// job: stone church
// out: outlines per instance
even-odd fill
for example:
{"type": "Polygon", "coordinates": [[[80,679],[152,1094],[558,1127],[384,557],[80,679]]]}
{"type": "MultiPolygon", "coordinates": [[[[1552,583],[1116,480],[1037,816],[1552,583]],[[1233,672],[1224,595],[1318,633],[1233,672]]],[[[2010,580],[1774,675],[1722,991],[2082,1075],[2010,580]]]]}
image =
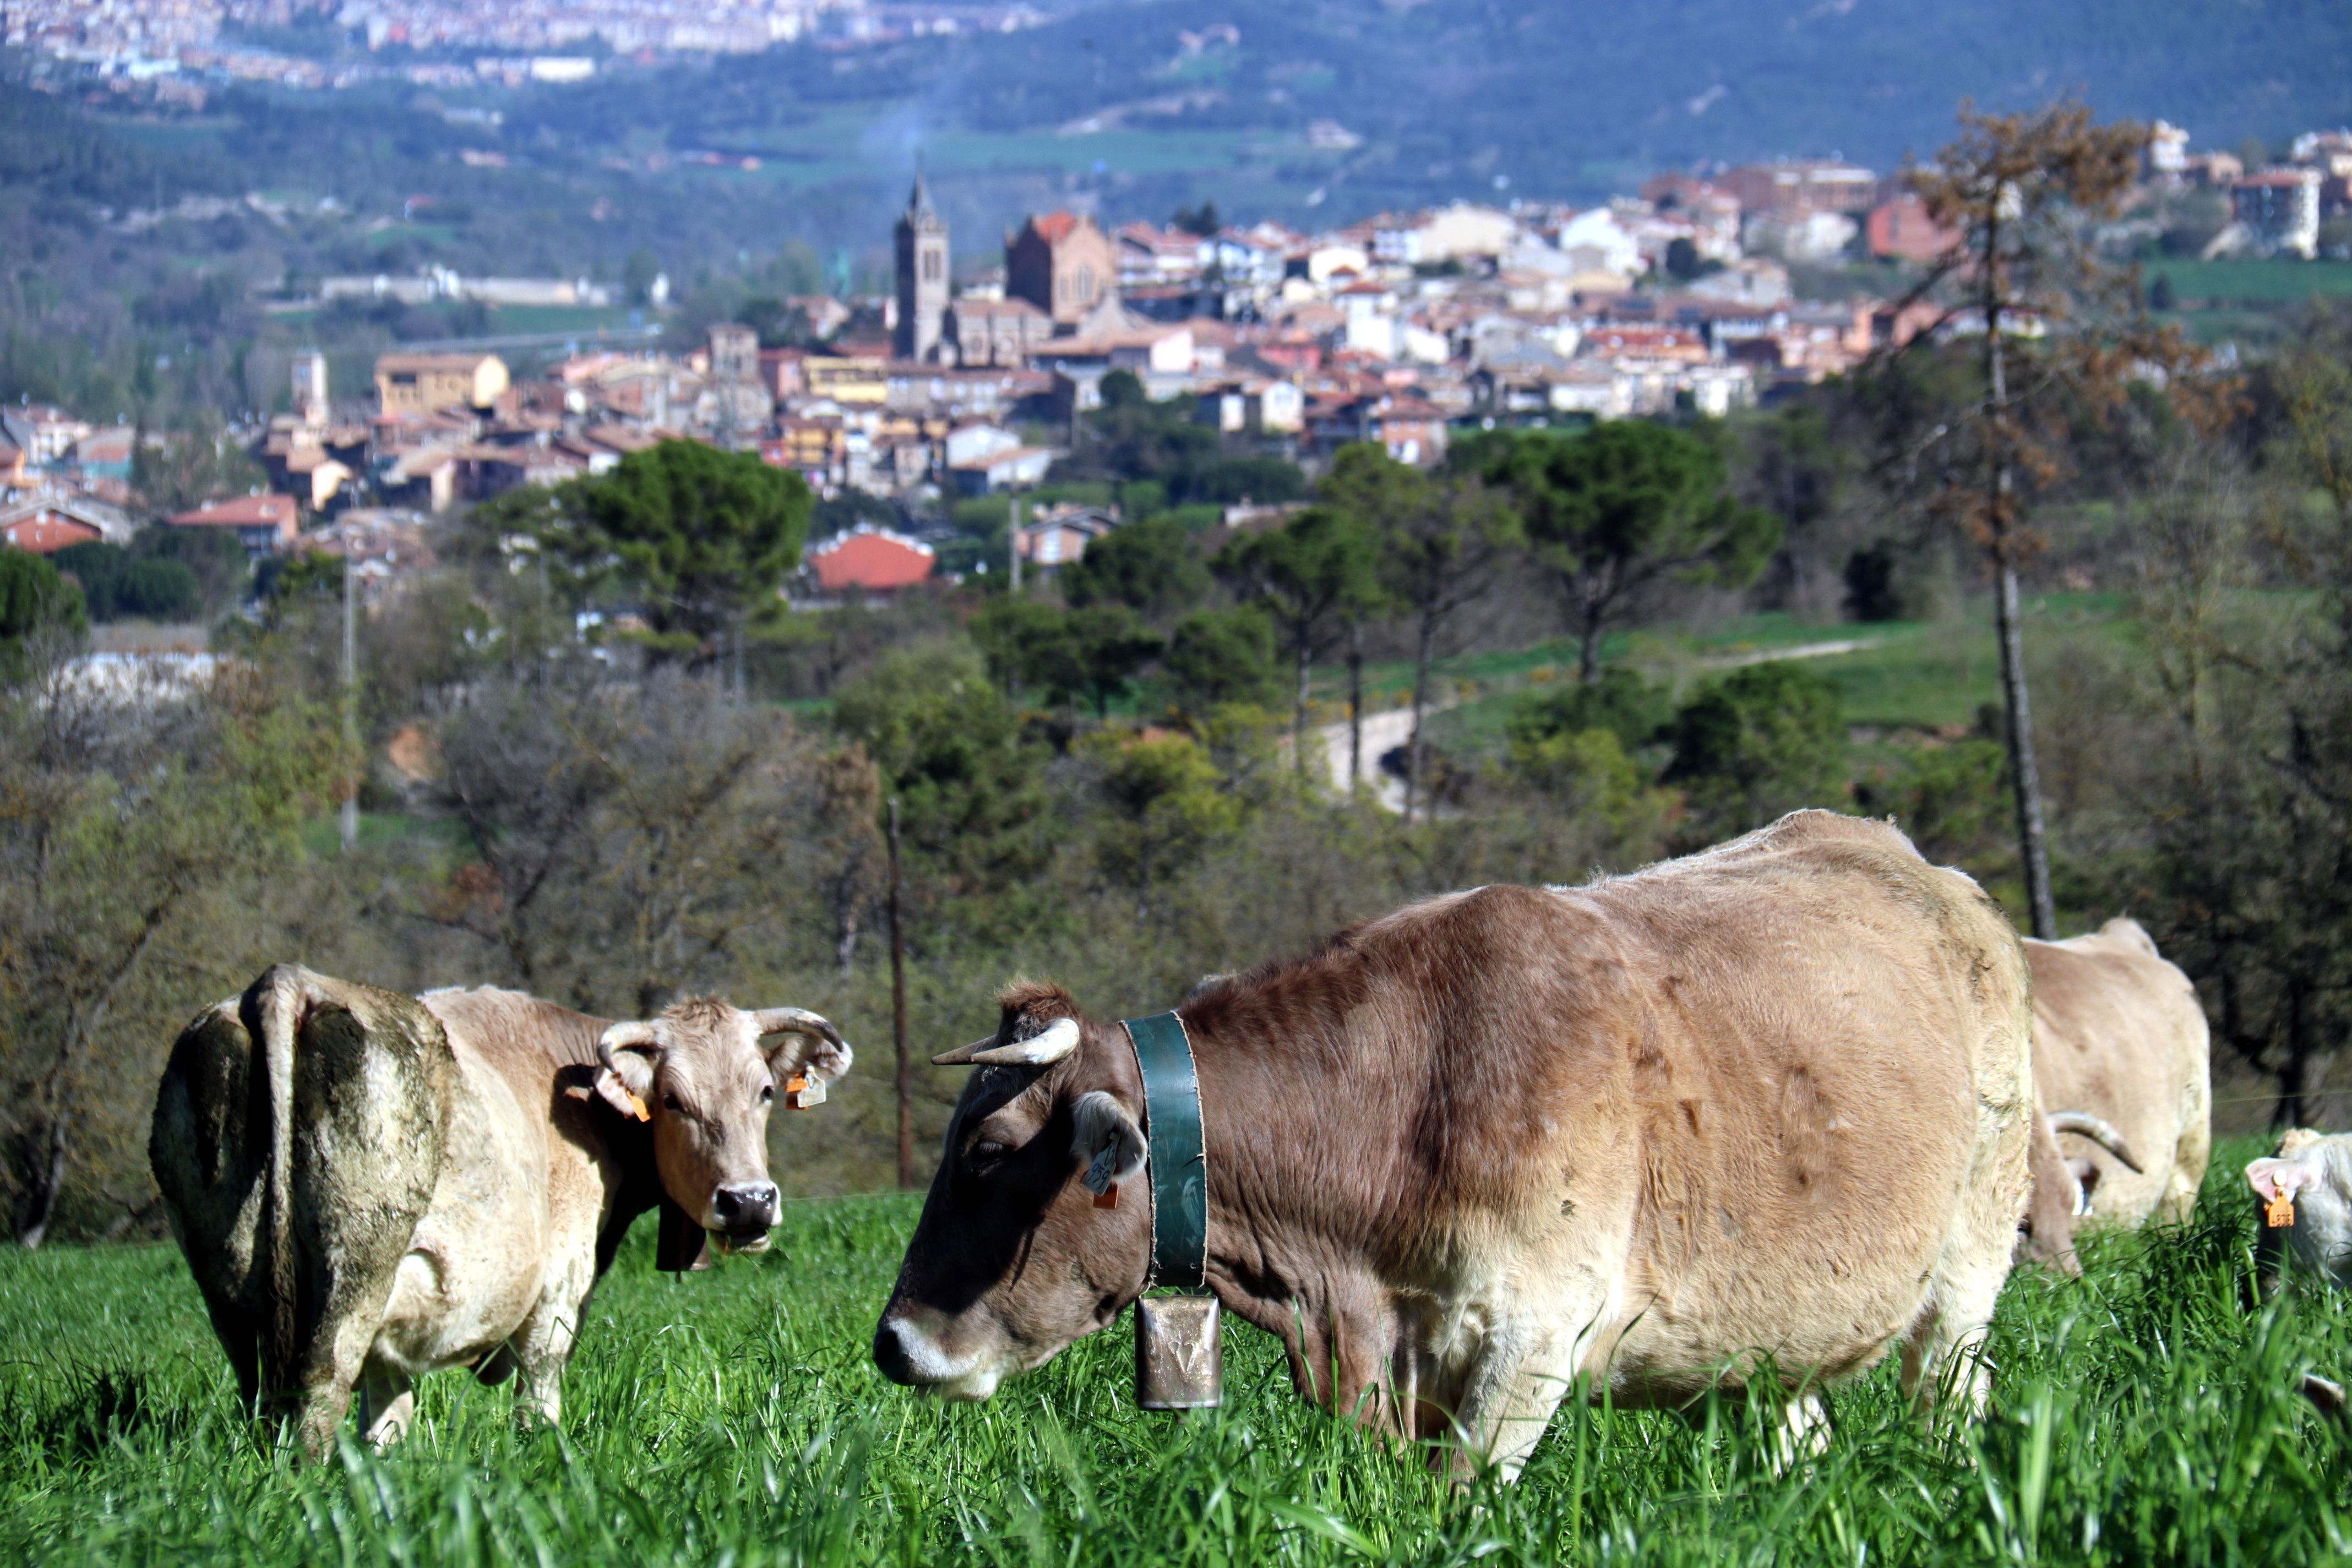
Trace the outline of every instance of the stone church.
{"type": "Polygon", "coordinates": [[[919,164],[908,202],[895,228],[897,321],[892,353],[899,359],[932,363],[940,362],[950,295],[950,260],[949,230],[930,198],[919,164]]]}

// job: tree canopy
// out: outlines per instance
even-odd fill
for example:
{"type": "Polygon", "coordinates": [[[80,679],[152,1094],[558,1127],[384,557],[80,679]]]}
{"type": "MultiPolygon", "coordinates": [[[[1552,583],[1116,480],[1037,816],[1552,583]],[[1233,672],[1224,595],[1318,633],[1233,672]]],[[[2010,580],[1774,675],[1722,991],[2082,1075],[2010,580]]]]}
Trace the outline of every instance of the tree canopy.
{"type": "Polygon", "coordinates": [[[1713,447],[1695,435],[1646,421],[1609,421],[1581,434],[1533,430],[1485,447],[1482,477],[1506,489],[1515,504],[1533,556],[1556,575],[1581,647],[1580,675],[1588,683],[1598,677],[1601,637],[1633,596],[1660,581],[1736,588],[1752,582],[1782,537],[1781,521],[1769,512],[1741,504],[1728,493],[1724,460],[1713,447]]]}
{"type": "Polygon", "coordinates": [[[765,465],[755,454],[723,452],[698,443],[673,440],[627,456],[608,474],[562,486],[542,528],[542,542],[585,584],[616,576],[643,595],[643,613],[654,630],[709,641],[747,610],[772,599],[786,575],[797,566],[814,503],[800,476],[765,465]]]}

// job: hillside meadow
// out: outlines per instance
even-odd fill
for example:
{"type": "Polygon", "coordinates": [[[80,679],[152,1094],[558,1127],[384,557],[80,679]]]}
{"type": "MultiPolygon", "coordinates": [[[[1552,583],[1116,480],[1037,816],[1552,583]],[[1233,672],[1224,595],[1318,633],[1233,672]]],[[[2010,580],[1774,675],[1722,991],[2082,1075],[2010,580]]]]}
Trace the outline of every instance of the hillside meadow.
{"type": "Polygon", "coordinates": [[[1127,1329],[1095,1336],[981,1407],[924,1402],[881,1381],[865,1349],[918,1205],[899,1195],[790,1205],[771,1253],[678,1280],[651,1271],[651,1225],[642,1225],[591,1309],[560,1435],[513,1430],[507,1393],[446,1373],[424,1383],[414,1436],[382,1458],[349,1444],[333,1462],[305,1469],[250,1436],[184,1264],[169,1244],[0,1252],[0,1558],[34,1563],[729,1563],[1240,1564],[1244,1563],[2302,1563],[2352,1559],[2346,1440],[2294,1393],[2300,1372],[2352,1370],[2352,1317],[2338,1298],[2294,1293],[2249,1310],[2255,1213],[2238,1170],[2258,1144],[2225,1143],[2191,1226],[2089,1242],[2079,1282],[2021,1270],[2005,1294],[1989,1353],[1998,1368],[1995,1413],[1976,1428],[1926,1430],[1903,1412],[1891,1364],[1831,1395],[1835,1435],[1820,1458],[1782,1475],[1769,1464],[1769,1420],[1734,1396],[1680,1415],[1564,1408],[1519,1485],[1453,1490],[1293,1396],[1273,1341],[1229,1322],[1225,1408],[1174,1417],[1132,1408],[1127,1329]]]}

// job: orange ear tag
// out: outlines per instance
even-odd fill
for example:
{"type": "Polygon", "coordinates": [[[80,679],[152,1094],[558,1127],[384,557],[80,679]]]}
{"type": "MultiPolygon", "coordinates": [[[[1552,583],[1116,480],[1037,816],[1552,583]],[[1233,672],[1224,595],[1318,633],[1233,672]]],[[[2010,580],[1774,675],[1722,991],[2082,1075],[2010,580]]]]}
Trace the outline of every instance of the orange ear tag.
{"type": "Polygon", "coordinates": [[[786,1108],[793,1110],[808,1110],[825,1101],[825,1089],[822,1081],[796,1075],[787,1081],[784,1098],[786,1108]]]}
{"type": "Polygon", "coordinates": [[[2267,1226],[2275,1228],[2293,1226],[2294,1222],[2294,1202],[2291,1194],[2282,1190],[2278,1195],[2269,1201],[2264,1209],[2267,1226]]]}
{"type": "Polygon", "coordinates": [[[629,1101],[631,1111],[635,1118],[642,1122],[648,1122],[650,1119],[649,1110],[645,1101],[634,1093],[629,1093],[627,1097],[629,1101]]]}
{"type": "Polygon", "coordinates": [[[1092,1197],[1092,1207],[1100,1210],[1115,1210],[1118,1205],[1119,1185],[1113,1183],[1092,1197]]]}

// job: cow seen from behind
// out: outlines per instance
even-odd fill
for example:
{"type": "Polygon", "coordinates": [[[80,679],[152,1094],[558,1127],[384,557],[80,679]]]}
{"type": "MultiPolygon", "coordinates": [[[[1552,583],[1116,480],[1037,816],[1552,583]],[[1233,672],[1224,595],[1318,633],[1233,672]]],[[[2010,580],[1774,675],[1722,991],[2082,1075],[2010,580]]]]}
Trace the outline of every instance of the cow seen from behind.
{"type": "Polygon", "coordinates": [[[677,1003],[652,1020],[608,1022],[519,993],[486,988],[404,995],[281,964],[195,1019],[175,1043],[158,1094],[149,1153],[166,1209],[247,1401],[293,1415],[303,1450],[315,1457],[331,1447],[356,1385],[369,1439],[396,1441],[411,1418],[414,1378],[440,1367],[468,1366],[487,1384],[516,1375],[519,1411],[555,1422],[562,1379],[591,1291],[635,1218],[657,1205],[680,1227],[748,1250],[764,1247],[778,1199],[766,1168],[766,1126],[773,1099],[795,1079],[807,1100],[849,1068],[852,1054],[830,1022],[795,1007],[748,1012],[710,998],[677,1003]]]}

